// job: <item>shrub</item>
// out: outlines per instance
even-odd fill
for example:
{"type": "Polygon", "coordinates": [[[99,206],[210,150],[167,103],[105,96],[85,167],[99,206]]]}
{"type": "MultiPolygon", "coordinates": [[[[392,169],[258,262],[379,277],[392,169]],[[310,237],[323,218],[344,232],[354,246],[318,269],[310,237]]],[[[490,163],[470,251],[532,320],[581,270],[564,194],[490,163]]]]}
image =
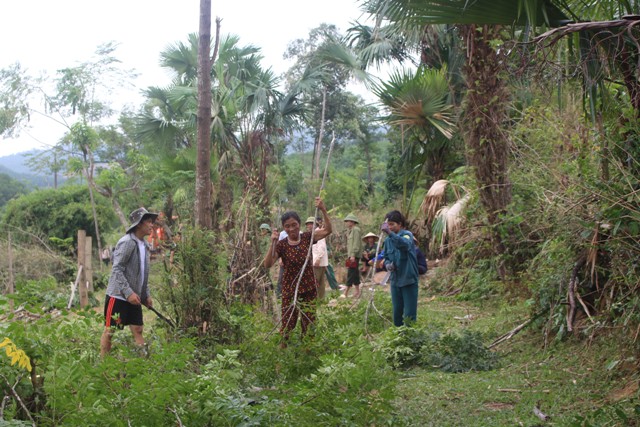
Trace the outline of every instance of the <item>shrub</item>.
{"type": "MultiPolygon", "coordinates": [[[[66,186],[58,189],[44,189],[32,192],[10,201],[7,205],[4,215],[3,222],[18,230],[22,230],[28,233],[18,233],[15,238],[24,241],[29,239],[29,233],[62,239],[71,238],[76,239],[78,230],[83,229],[90,232],[94,230],[93,216],[87,188],[79,186],[66,186]]],[[[101,230],[114,222],[116,218],[112,208],[104,197],[97,195],[95,199],[99,216],[99,225],[101,230]]]]}
{"type": "Polygon", "coordinates": [[[68,303],[69,295],[69,288],[66,286],[60,286],[53,276],[38,280],[29,280],[16,283],[15,289],[15,293],[9,296],[14,300],[16,305],[24,305],[29,311],[36,312],[46,312],[55,309],[64,309],[68,303]]]}
{"type": "Polygon", "coordinates": [[[227,272],[227,261],[221,246],[217,244],[213,233],[198,229],[183,232],[181,242],[176,247],[174,257],[175,267],[165,275],[165,284],[158,292],[162,299],[169,302],[173,311],[173,315],[179,328],[186,330],[217,343],[227,343],[237,340],[240,330],[237,320],[230,311],[230,303],[225,296],[227,272]]]}
{"type": "Polygon", "coordinates": [[[432,369],[437,369],[447,372],[460,372],[489,370],[495,368],[498,363],[498,355],[485,348],[480,334],[465,329],[460,333],[442,333],[438,331],[408,326],[403,326],[396,328],[391,328],[384,334],[382,342],[378,344],[378,349],[390,365],[395,368],[405,368],[416,366],[432,369]]]}
{"type": "Polygon", "coordinates": [[[460,333],[450,333],[439,336],[438,339],[427,342],[420,350],[421,365],[435,367],[445,372],[450,372],[454,373],[472,371],[484,371],[494,369],[498,364],[498,358],[497,354],[490,351],[483,345],[481,334],[468,330],[464,330],[460,333]]]}

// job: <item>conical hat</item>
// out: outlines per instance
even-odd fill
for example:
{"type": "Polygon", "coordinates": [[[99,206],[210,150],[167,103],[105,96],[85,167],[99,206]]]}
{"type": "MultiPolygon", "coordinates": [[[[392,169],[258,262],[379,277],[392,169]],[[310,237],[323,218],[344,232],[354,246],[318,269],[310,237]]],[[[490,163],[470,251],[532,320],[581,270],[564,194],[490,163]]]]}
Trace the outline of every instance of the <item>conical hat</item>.
{"type": "Polygon", "coordinates": [[[377,241],[379,238],[379,236],[375,235],[376,234],[369,232],[371,233],[366,234],[362,239],[364,242],[367,238],[371,237],[375,238],[377,241]]]}

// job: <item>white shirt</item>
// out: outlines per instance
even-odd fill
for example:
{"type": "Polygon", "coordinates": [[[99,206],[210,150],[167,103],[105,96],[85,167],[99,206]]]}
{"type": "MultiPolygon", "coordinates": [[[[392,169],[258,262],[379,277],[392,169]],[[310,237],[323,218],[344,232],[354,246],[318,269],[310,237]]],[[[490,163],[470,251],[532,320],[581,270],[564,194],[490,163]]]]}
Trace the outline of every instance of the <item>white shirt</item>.
{"type": "Polygon", "coordinates": [[[328,267],[328,256],[326,243],[326,239],[322,239],[315,243],[312,247],[313,259],[314,266],[323,267],[328,267]],[[316,266],[316,261],[320,260],[318,264],[316,266]]]}
{"type": "Polygon", "coordinates": [[[137,238],[135,234],[132,233],[132,235],[133,239],[137,242],[139,251],[140,259],[140,286],[143,283],[145,274],[146,249],[146,246],[144,241],[137,238]]]}

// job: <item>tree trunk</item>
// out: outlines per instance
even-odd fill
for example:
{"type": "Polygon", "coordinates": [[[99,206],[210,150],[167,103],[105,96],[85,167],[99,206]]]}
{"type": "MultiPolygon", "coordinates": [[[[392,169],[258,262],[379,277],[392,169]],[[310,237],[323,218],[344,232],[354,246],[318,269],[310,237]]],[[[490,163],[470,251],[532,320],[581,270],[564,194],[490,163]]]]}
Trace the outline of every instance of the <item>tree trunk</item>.
{"type": "Polygon", "coordinates": [[[122,225],[124,226],[125,230],[129,226],[127,218],[115,196],[111,198],[113,208],[117,215],[122,225]]]}
{"type": "Polygon", "coordinates": [[[364,149],[365,159],[367,167],[367,195],[374,195],[375,186],[373,181],[372,158],[370,150],[370,144],[367,140],[364,145],[364,149]]]}
{"type": "MultiPolygon", "coordinates": [[[[487,214],[488,223],[491,229],[492,244],[495,255],[502,256],[506,250],[503,235],[498,228],[500,219],[511,199],[511,185],[508,178],[508,166],[509,144],[506,131],[508,94],[502,77],[505,73],[506,51],[494,49],[491,45],[492,41],[500,38],[500,26],[480,26],[470,25],[463,28],[463,33],[467,47],[467,62],[464,67],[468,89],[465,100],[463,129],[469,163],[474,169],[481,203],[487,214]]],[[[502,265],[498,272],[503,279],[507,272],[502,265]]]]}
{"type": "Polygon", "coordinates": [[[211,60],[210,56],[211,48],[211,0],[200,0],[198,63],[198,100],[196,181],[195,222],[199,228],[212,229],[211,194],[211,114],[211,60]]]}
{"type": "MultiPolygon", "coordinates": [[[[93,180],[94,166],[93,156],[91,152],[87,148],[88,153],[89,167],[86,172],[92,210],[94,222],[94,226],[96,235],[96,239],[98,250],[98,254],[102,253],[101,241],[100,238],[98,220],[93,189],[95,185],[93,180]]],[[[91,251],[92,249],[91,247],[86,250],[91,251]]]]}
{"type": "MultiPolygon", "coordinates": [[[[9,294],[13,294],[15,290],[14,280],[13,263],[13,259],[12,236],[10,230],[8,233],[8,278],[6,287],[6,291],[5,293],[9,294]]],[[[14,306],[14,300],[10,298],[9,302],[9,306],[10,312],[13,312],[14,306]]]]}

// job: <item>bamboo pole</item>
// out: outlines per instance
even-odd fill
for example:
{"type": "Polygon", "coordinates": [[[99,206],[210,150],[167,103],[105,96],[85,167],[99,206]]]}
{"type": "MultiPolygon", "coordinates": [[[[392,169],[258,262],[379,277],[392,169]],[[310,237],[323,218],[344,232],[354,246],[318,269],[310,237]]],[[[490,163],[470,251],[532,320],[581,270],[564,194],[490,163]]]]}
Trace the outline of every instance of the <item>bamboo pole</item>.
{"type": "MultiPolygon", "coordinates": [[[[297,303],[297,300],[299,285],[302,279],[305,270],[312,253],[313,240],[316,228],[314,223],[311,233],[311,238],[309,246],[307,255],[304,263],[298,275],[294,294],[294,298],[292,304],[294,307],[297,303]]],[[[319,198],[325,186],[326,178],[329,164],[331,156],[335,141],[335,134],[333,134],[328,153],[324,171],[322,181],[318,194],[319,198]]],[[[317,206],[314,213],[314,218],[317,218],[318,212],[317,206]]]]}
{"type": "Polygon", "coordinates": [[[71,295],[66,309],[70,309],[72,305],[76,290],[82,273],[83,268],[81,265],[78,269],[77,275],[75,281],[71,286],[71,295]]]}

